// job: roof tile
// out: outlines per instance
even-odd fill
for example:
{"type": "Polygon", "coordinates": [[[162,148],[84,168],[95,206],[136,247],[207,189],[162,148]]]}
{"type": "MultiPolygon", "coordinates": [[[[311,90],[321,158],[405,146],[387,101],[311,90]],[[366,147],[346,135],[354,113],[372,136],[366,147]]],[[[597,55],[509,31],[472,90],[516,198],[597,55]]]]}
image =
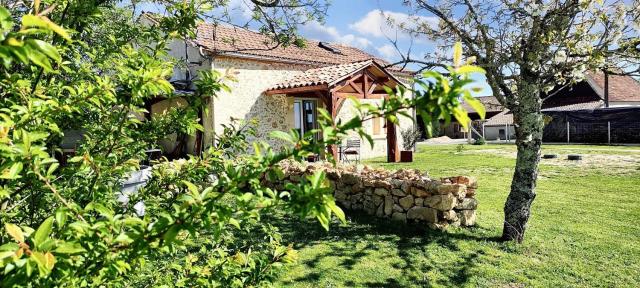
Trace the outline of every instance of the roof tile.
{"type": "MultiPolygon", "coordinates": [[[[292,45],[285,47],[276,45],[268,36],[251,30],[225,25],[217,25],[209,23],[201,23],[198,27],[197,36],[194,42],[215,54],[238,54],[252,56],[263,57],[278,60],[296,61],[314,64],[318,66],[334,65],[374,59],[383,66],[389,63],[357,48],[339,44],[332,43],[328,44],[333,48],[335,48],[340,52],[336,53],[321,47],[319,41],[311,40],[306,40],[306,46],[302,48],[292,45]]],[[[406,74],[413,73],[407,70],[401,71],[400,67],[388,67],[389,70],[406,74]]]]}

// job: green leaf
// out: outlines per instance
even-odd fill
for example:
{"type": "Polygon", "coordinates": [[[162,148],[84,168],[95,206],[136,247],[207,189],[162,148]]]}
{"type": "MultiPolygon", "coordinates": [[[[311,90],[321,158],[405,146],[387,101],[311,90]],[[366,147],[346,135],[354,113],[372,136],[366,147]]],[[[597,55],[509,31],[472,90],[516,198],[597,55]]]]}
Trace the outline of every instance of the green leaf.
{"type": "Polygon", "coordinates": [[[63,227],[65,225],[67,218],[67,214],[64,208],[60,208],[56,210],[55,216],[56,222],[59,228],[63,227]]]}
{"type": "Polygon", "coordinates": [[[484,74],[487,72],[482,68],[477,66],[469,65],[465,65],[456,69],[456,72],[461,74],[478,73],[484,74]]]}
{"type": "Polygon", "coordinates": [[[66,40],[71,41],[70,37],[66,30],[54,23],[45,16],[41,16],[28,14],[22,17],[22,24],[23,28],[30,27],[36,27],[49,30],[54,32],[62,37],[66,40]]]}
{"type": "Polygon", "coordinates": [[[174,224],[169,229],[163,236],[163,238],[165,241],[170,243],[174,241],[181,229],[179,224],[174,224]]]}
{"type": "Polygon", "coordinates": [[[453,115],[455,118],[464,129],[467,131],[470,120],[467,113],[462,107],[458,106],[452,110],[453,115]]]}
{"type": "Polygon", "coordinates": [[[21,162],[16,162],[12,164],[12,165],[9,169],[5,169],[0,176],[0,179],[15,179],[20,178],[20,177],[19,173],[22,171],[23,167],[23,163],[21,162]]]}
{"type": "Polygon", "coordinates": [[[63,242],[65,243],[58,244],[56,249],[54,251],[55,253],[66,254],[74,254],[81,253],[86,251],[80,244],[76,243],[68,242],[63,242]]]}
{"type": "Polygon", "coordinates": [[[8,234],[17,242],[21,243],[24,242],[24,236],[23,232],[21,228],[14,224],[8,223],[5,224],[5,229],[8,234]]]}
{"type": "Polygon", "coordinates": [[[15,251],[3,251],[1,252],[0,253],[0,260],[4,259],[5,258],[11,257],[11,256],[15,255],[15,251]]]}
{"type": "MultiPolygon", "coordinates": [[[[13,20],[12,20],[10,12],[5,8],[4,7],[0,7],[0,32],[10,31],[13,27],[13,20]]],[[[5,39],[0,39],[0,40],[4,40],[5,39]]],[[[0,37],[2,37],[1,34],[0,37]]]]}
{"type": "Polygon", "coordinates": [[[36,39],[28,39],[24,41],[26,44],[31,46],[39,50],[46,55],[57,62],[59,62],[62,60],[60,55],[56,48],[52,45],[44,41],[36,39]]]}
{"type": "Polygon", "coordinates": [[[48,238],[51,233],[53,223],[54,219],[53,217],[49,217],[44,221],[43,222],[36,231],[33,237],[34,242],[36,246],[37,247],[44,242],[48,238]]]}
{"type": "Polygon", "coordinates": [[[240,226],[240,225],[239,221],[233,218],[230,218],[229,220],[229,224],[230,224],[237,228],[238,229],[242,228],[240,226]]]}
{"type": "Polygon", "coordinates": [[[456,42],[454,45],[453,62],[454,66],[456,67],[460,66],[462,59],[462,45],[460,42],[456,42]]]}
{"type": "Polygon", "coordinates": [[[328,203],[328,205],[331,210],[342,223],[344,224],[346,223],[346,219],[344,211],[339,207],[334,203],[336,202],[332,202],[328,203]]]}
{"type": "Polygon", "coordinates": [[[50,73],[53,69],[49,60],[44,54],[37,50],[27,50],[27,56],[30,61],[31,61],[36,65],[41,67],[46,71],[50,73]]]}
{"type": "Polygon", "coordinates": [[[287,133],[282,131],[272,131],[270,134],[270,136],[276,139],[278,139],[294,144],[295,142],[293,138],[290,134],[287,133]]]}
{"type": "Polygon", "coordinates": [[[198,187],[193,184],[193,183],[183,180],[182,182],[188,189],[194,199],[196,199],[201,200],[201,196],[199,192],[198,187]]]}
{"type": "Polygon", "coordinates": [[[469,93],[466,93],[464,97],[465,102],[470,106],[478,113],[481,118],[481,119],[485,119],[486,113],[484,105],[478,100],[470,95],[469,93]]]}

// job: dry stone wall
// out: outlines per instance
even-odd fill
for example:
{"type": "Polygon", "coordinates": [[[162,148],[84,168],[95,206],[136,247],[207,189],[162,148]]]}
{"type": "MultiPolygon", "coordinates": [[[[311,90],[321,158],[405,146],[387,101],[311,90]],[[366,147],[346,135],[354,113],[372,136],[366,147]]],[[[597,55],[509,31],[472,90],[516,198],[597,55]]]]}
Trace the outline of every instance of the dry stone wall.
{"type": "Polygon", "coordinates": [[[439,179],[432,179],[425,173],[412,169],[402,169],[394,171],[366,166],[342,166],[334,167],[329,164],[310,164],[306,166],[293,163],[287,163],[282,166],[286,176],[284,181],[298,182],[303,177],[310,174],[319,169],[325,170],[334,194],[337,203],[346,210],[360,210],[375,216],[402,222],[413,222],[424,223],[434,229],[446,229],[449,225],[460,226],[471,226],[475,225],[478,202],[475,198],[477,186],[476,179],[466,176],[458,176],[439,179]]]}

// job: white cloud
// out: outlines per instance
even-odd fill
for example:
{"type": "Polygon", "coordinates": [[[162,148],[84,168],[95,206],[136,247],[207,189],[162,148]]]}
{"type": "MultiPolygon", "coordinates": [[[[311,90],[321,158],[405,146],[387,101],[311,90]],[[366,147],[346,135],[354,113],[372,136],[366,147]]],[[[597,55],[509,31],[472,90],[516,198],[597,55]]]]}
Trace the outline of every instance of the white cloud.
{"type": "Polygon", "coordinates": [[[389,44],[386,44],[382,46],[377,48],[376,49],[379,54],[379,55],[383,57],[383,59],[391,60],[396,58],[399,56],[397,51],[393,45],[389,44]]]}
{"type": "Polygon", "coordinates": [[[332,26],[326,26],[316,21],[308,23],[301,27],[302,34],[309,39],[338,43],[356,47],[362,49],[366,49],[372,45],[372,42],[366,38],[357,36],[353,34],[341,34],[338,29],[332,26]]]}
{"type": "Polygon", "coordinates": [[[251,2],[243,0],[230,0],[226,6],[222,6],[215,8],[212,12],[213,15],[219,17],[229,17],[232,22],[237,22],[243,24],[245,24],[240,22],[245,22],[251,20],[253,15],[253,10],[252,12],[254,6],[251,2]]]}
{"type": "Polygon", "coordinates": [[[376,37],[382,37],[386,36],[391,38],[395,38],[397,32],[398,38],[408,38],[409,34],[397,28],[397,25],[403,24],[408,28],[415,28],[417,24],[427,23],[432,27],[437,27],[438,23],[438,19],[435,17],[428,17],[389,11],[382,11],[377,9],[369,12],[361,19],[354,23],[349,25],[349,27],[363,35],[368,35],[376,37]]]}

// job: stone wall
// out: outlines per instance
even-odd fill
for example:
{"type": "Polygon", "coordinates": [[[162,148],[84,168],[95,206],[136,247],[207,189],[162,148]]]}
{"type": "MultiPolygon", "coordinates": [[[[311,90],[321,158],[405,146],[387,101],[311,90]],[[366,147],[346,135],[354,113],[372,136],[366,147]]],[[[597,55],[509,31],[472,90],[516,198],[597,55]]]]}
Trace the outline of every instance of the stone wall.
{"type": "Polygon", "coordinates": [[[418,170],[410,169],[403,169],[391,171],[380,168],[345,166],[333,167],[329,164],[311,164],[304,166],[300,164],[288,163],[282,165],[285,173],[285,181],[298,182],[304,175],[308,175],[319,169],[325,170],[334,194],[337,203],[345,210],[360,210],[372,215],[383,218],[389,218],[396,221],[426,223],[430,228],[445,229],[450,225],[459,226],[471,226],[475,225],[478,202],[475,198],[477,186],[477,182],[474,178],[466,176],[458,176],[439,179],[432,179],[418,170]]]}

